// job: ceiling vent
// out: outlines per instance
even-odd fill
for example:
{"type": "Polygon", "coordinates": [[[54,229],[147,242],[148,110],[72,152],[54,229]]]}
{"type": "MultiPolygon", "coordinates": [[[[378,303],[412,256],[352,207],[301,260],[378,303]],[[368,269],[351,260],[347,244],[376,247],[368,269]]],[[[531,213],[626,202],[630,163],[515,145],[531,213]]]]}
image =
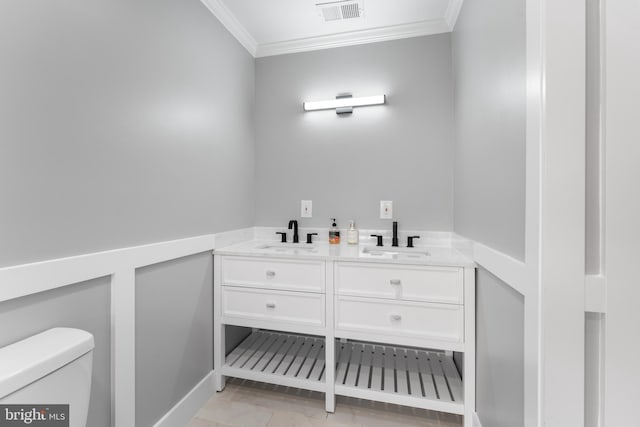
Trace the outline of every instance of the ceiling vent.
{"type": "Polygon", "coordinates": [[[364,0],[339,0],[337,1],[329,1],[317,2],[316,5],[319,11],[319,15],[323,18],[325,22],[329,22],[350,19],[360,18],[364,16],[364,0]]]}

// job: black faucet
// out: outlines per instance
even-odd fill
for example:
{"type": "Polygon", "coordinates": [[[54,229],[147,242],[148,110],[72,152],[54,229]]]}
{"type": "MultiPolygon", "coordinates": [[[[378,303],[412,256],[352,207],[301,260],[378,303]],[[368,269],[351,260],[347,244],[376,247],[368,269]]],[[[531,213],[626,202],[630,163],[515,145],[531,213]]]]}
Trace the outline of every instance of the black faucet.
{"type": "Polygon", "coordinates": [[[297,220],[290,220],[288,225],[288,229],[292,229],[293,227],[293,243],[299,243],[298,227],[298,223],[297,220]]]}
{"type": "Polygon", "coordinates": [[[394,247],[398,247],[398,223],[399,222],[395,221],[393,223],[393,229],[392,246],[394,247]]]}
{"type": "Polygon", "coordinates": [[[376,246],[381,247],[383,246],[383,236],[381,235],[372,234],[371,237],[375,237],[377,238],[377,242],[376,246]]]}
{"type": "Polygon", "coordinates": [[[414,239],[418,239],[421,237],[419,236],[408,236],[407,241],[407,247],[409,248],[413,248],[414,246],[414,242],[413,244],[414,239]]]}

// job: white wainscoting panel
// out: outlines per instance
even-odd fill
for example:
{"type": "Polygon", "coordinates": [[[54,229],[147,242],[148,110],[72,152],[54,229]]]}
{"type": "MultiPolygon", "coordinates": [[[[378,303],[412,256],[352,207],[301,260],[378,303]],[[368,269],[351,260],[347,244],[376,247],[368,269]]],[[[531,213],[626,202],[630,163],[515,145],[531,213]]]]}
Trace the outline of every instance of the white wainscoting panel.
{"type": "MultiPolygon", "coordinates": [[[[135,426],[135,269],[142,267],[213,250],[217,245],[229,245],[254,238],[254,228],[242,229],[138,246],[0,268],[0,302],[47,291],[101,277],[111,276],[111,304],[112,418],[116,427],[135,426]]],[[[202,404],[204,395],[209,396],[213,390],[212,374],[206,378],[180,402],[159,422],[161,426],[180,425],[174,421],[190,418],[202,404]]]]}

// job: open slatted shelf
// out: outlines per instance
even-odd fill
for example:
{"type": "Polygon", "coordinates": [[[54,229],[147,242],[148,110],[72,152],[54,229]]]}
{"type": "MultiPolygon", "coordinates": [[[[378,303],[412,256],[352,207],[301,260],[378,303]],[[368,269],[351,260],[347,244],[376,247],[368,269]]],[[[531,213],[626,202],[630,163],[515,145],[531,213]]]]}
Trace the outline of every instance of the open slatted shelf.
{"type": "Polygon", "coordinates": [[[464,413],[462,380],[452,358],[444,353],[382,345],[346,342],[337,344],[336,394],[442,411],[459,414],[464,413]]]}
{"type": "Polygon", "coordinates": [[[224,375],[317,391],[325,391],[325,356],[324,339],[312,337],[262,331],[258,331],[253,333],[235,348],[226,358],[226,363],[222,370],[224,375]]]}
{"type": "MultiPolygon", "coordinates": [[[[452,357],[440,352],[376,344],[336,341],[336,371],[335,394],[464,415],[463,384],[452,357]]],[[[317,391],[326,391],[325,372],[325,343],[323,338],[296,335],[266,331],[256,331],[239,344],[226,358],[222,371],[223,375],[317,391]]]]}

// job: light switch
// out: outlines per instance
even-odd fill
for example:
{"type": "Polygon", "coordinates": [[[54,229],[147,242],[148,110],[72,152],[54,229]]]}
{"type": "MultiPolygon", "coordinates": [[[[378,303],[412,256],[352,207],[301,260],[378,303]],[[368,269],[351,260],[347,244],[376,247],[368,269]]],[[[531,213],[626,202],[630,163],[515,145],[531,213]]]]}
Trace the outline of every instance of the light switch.
{"type": "Polygon", "coordinates": [[[312,201],[310,200],[302,200],[301,203],[301,217],[304,218],[311,218],[312,216],[312,201]]]}
{"type": "Polygon", "coordinates": [[[393,215],[393,202],[391,201],[381,201],[380,204],[380,219],[392,219],[393,215]]]}

